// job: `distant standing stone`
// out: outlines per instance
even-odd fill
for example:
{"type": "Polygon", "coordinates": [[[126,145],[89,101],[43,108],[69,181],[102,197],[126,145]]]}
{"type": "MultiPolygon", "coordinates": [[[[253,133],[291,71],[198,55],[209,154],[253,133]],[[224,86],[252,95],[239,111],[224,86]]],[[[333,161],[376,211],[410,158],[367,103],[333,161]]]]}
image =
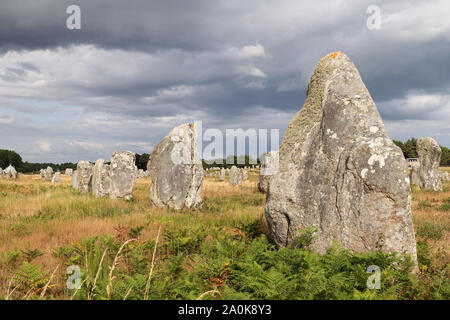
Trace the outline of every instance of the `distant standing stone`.
{"type": "Polygon", "coordinates": [[[93,172],[93,164],[92,164],[88,161],[80,161],[77,165],[77,171],[76,169],[77,175],[76,181],[77,183],[77,190],[84,194],[89,193],[91,190],[91,180],[93,172]]]}
{"type": "Polygon", "coordinates": [[[258,186],[258,190],[262,193],[267,193],[271,177],[278,172],[278,151],[272,151],[267,153],[262,157],[261,162],[261,168],[259,178],[258,186]]]}
{"type": "Polygon", "coordinates": [[[244,168],[241,170],[242,178],[243,181],[248,180],[248,173],[246,169],[244,168]]]}
{"type": "Polygon", "coordinates": [[[76,169],[73,173],[72,178],[72,187],[77,190],[78,190],[78,183],[77,179],[78,179],[77,171],[76,169]]]}
{"type": "Polygon", "coordinates": [[[18,174],[17,173],[16,169],[11,165],[9,165],[3,172],[6,177],[6,178],[11,179],[17,179],[18,174]]]}
{"type": "Polygon", "coordinates": [[[238,186],[242,185],[242,177],[241,172],[236,166],[232,166],[232,167],[229,174],[229,183],[234,186],[238,186]]]}
{"type": "Polygon", "coordinates": [[[120,151],[114,153],[111,158],[110,165],[110,170],[111,188],[110,197],[111,199],[122,198],[128,200],[132,198],[134,184],[138,174],[138,170],[135,164],[135,153],[128,151],[120,151]]]}
{"type": "Polygon", "coordinates": [[[443,182],[447,182],[450,181],[450,174],[447,172],[441,172],[441,178],[443,182]]]}
{"type": "Polygon", "coordinates": [[[98,159],[95,164],[93,169],[92,184],[92,192],[94,196],[99,197],[104,197],[109,195],[111,191],[110,165],[105,164],[104,159],[98,159]]]}
{"type": "Polygon", "coordinates": [[[419,138],[417,141],[416,149],[419,156],[420,165],[419,169],[420,183],[420,188],[424,190],[442,191],[442,183],[440,174],[438,169],[439,167],[441,156],[442,151],[438,143],[433,139],[429,137],[419,138]]]}
{"type": "Polygon", "coordinates": [[[61,182],[61,174],[60,172],[56,172],[53,176],[51,182],[53,183],[57,183],[61,182]]]}
{"type": "Polygon", "coordinates": [[[226,172],[224,168],[221,168],[220,170],[219,181],[224,181],[225,179],[226,172]]]}
{"type": "Polygon", "coordinates": [[[173,129],[156,147],[150,156],[147,167],[152,183],[150,194],[152,203],[159,207],[169,207],[178,210],[185,208],[201,207],[202,203],[201,192],[204,176],[201,159],[198,151],[197,134],[197,129],[194,124],[183,124],[173,129]]]}
{"type": "Polygon", "coordinates": [[[417,186],[420,186],[420,178],[419,173],[420,167],[418,166],[412,166],[410,170],[410,182],[413,184],[417,186]]]}
{"type": "Polygon", "coordinates": [[[49,166],[48,166],[44,173],[44,177],[43,177],[45,181],[51,181],[53,177],[53,169],[49,166]]]}
{"type": "Polygon", "coordinates": [[[74,175],[73,174],[73,169],[69,168],[66,168],[65,173],[65,175],[70,176],[74,175]]]}

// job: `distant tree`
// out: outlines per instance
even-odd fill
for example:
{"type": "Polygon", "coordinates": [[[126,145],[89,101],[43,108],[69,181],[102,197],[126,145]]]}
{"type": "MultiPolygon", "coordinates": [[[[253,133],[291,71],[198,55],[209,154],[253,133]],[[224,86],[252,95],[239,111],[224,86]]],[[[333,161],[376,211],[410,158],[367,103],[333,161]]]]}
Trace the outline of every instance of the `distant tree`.
{"type": "Polygon", "coordinates": [[[150,155],[146,153],[141,154],[143,155],[137,154],[136,155],[136,159],[135,163],[138,169],[147,170],[147,166],[148,160],[150,155]]]}
{"type": "Polygon", "coordinates": [[[23,171],[23,164],[21,156],[17,153],[15,151],[9,150],[0,149],[0,167],[4,169],[10,165],[14,166],[17,171],[23,171]]]}

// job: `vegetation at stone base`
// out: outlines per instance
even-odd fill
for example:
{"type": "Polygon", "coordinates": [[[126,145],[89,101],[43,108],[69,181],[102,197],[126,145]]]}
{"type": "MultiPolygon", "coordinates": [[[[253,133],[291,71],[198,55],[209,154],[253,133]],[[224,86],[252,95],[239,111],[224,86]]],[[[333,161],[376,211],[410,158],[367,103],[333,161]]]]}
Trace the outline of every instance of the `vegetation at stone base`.
{"type": "MultiPolygon", "coordinates": [[[[415,138],[411,138],[404,142],[397,140],[393,140],[394,143],[401,148],[405,158],[418,158],[418,155],[416,151],[416,145],[417,139],[415,138]]],[[[442,146],[440,146],[442,151],[441,160],[440,166],[450,166],[450,149],[446,147],[442,146]]]]}
{"type": "Polygon", "coordinates": [[[251,172],[241,187],[232,187],[215,177],[206,177],[202,195],[204,202],[202,210],[186,210],[182,212],[153,207],[148,199],[149,179],[137,179],[132,201],[114,201],[81,194],[70,187],[70,177],[62,176],[62,184],[54,185],[40,179],[38,175],[21,177],[16,181],[0,180],[0,299],[169,299],[298,299],[450,299],[450,273],[448,247],[450,220],[444,205],[450,202],[450,183],[445,183],[443,192],[430,192],[413,189],[412,204],[416,234],[420,274],[411,274],[408,261],[392,255],[379,253],[353,254],[336,245],[326,254],[321,256],[307,249],[316,230],[309,228],[305,229],[298,238],[295,247],[277,249],[271,242],[263,214],[265,196],[257,192],[258,173],[251,172]],[[377,265],[381,269],[379,290],[368,290],[366,283],[371,274],[366,271],[370,265],[377,265]],[[66,288],[66,283],[74,280],[66,269],[74,264],[81,268],[80,290],[66,288]]]}

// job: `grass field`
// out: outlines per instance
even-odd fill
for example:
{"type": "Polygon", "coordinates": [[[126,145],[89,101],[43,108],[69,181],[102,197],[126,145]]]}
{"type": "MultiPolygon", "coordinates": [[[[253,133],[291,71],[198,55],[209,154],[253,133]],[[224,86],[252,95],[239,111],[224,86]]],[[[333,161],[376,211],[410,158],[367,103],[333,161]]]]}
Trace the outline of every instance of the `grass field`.
{"type": "Polygon", "coordinates": [[[324,257],[307,250],[309,234],[305,232],[299,247],[276,249],[271,243],[263,213],[266,197],[257,191],[257,173],[251,173],[241,187],[233,187],[212,177],[206,177],[203,186],[203,209],[179,212],[153,207],[149,199],[150,179],[137,179],[132,201],[97,199],[91,195],[83,195],[71,188],[70,177],[62,176],[62,183],[55,185],[41,180],[40,175],[24,175],[15,181],[0,179],[0,299],[433,299],[450,299],[449,275],[450,183],[445,183],[443,192],[424,192],[413,188],[412,208],[417,240],[420,274],[410,274],[411,265],[400,257],[378,253],[354,254],[335,246],[324,257]],[[373,291],[367,288],[367,267],[374,264],[381,268],[381,288],[373,291]],[[80,289],[68,289],[66,281],[76,281],[67,271],[68,266],[77,266],[80,271],[80,289]]]}

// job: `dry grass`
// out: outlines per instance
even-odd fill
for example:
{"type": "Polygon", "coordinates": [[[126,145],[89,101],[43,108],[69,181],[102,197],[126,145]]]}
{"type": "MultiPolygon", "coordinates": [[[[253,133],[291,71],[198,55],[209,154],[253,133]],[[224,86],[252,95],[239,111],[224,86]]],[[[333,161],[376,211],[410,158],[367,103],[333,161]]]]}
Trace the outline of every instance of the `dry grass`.
{"type": "MultiPolygon", "coordinates": [[[[183,216],[183,213],[152,207],[149,198],[150,181],[146,179],[137,179],[132,201],[97,199],[91,195],[82,195],[72,189],[70,177],[62,176],[62,182],[56,186],[42,180],[38,175],[23,175],[16,181],[0,180],[0,295],[6,293],[11,277],[11,270],[8,266],[7,259],[8,252],[39,249],[44,254],[33,260],[33,264],[41,265],[47,270],[55,270],[60,261],[51,254],[55,248],[72,244],[88,237],[107,234],[118,235],[119,230],[128,230],[135,227],[145,225],[139,239],[156,239],[162,222],[182,227],[200,218],[206,223],[232,219],[261,218],[264,210],[265,196],[257,192],[258,173],[251,172],[247,181],[240,187],[233,187],[215,177],[206,177],[203,186],[202,196],[204,200],[204,210],[189,210],[189,214],[183,216]]],[[[429,242],[433,251],[439,256],[439,263],[448,264],[450,260],[448,250],[450,238],[450,211],[441,209],[443,205],[450,202],[450,183],[444,183],[444,192],[425,192],[413,187],[412,205],[413,217],[416,229],[427,230],[423,226],[434,226],[441,230],[442,236],[430,237],[428,233],[417,234],[417,240],[429,242]]],[[[55,277],[64,278],[65,268],[59,268],[55,277]]],[[[58,283],[56,287],[62,289],[64,283],[58,283]]],[[[442,169],[450,172],[450,168],[442,169]]]]}

